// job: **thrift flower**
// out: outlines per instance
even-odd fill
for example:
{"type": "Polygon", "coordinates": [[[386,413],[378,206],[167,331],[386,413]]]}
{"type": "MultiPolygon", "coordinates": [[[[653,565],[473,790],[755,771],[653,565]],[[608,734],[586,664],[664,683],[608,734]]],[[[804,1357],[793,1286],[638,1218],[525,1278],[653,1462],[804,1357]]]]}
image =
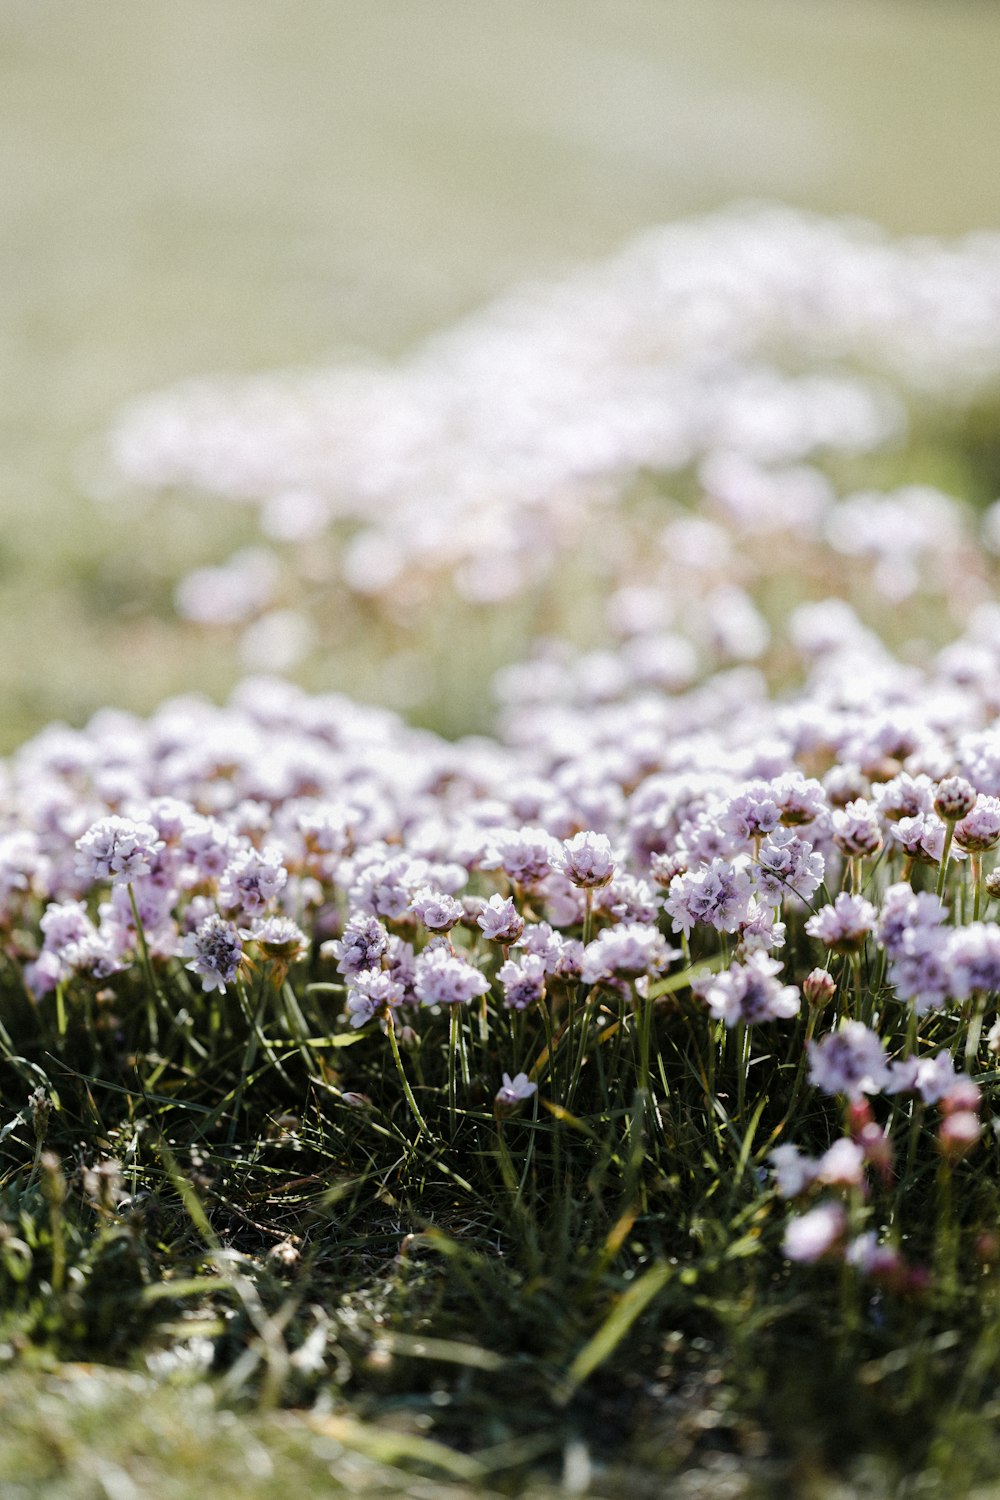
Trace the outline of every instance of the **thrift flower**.
{"type": "Polygon", "coordinates": [[[234,923],[226,921],[218,914],[204,920],[194,933],[187,936],[182,943],[181,953],[192,960],[185,967],[199,975],[204,992],[218,991],[225,993],[226,985],[234,981],[244,957],[239,933],[234,923]]]}
{"type": "Polygon", "coordinates": [[[849,1020],[842,1022],[839,1030],[809,1044],[809,1078],[814,1085],[829,1094],[843,1094],[854,1101],[862,1095],[880,1092],[891,1084],[892,1077],[884,1046],[876,1034],[861,1022],[849,1020]]]}
{"type": "Polygon", "coordinates": [[[532,1097],[537,1091],[537,1084],[530,1081],[524,1072],[519,1072],[513,1078],[505,1071],[502,1075],[502,1085],[495,1096],[497,1104],[506,1107],[514,1107],[518,1104],[532,1097]]]}
{"type": "Polygon", "coordinates": [[[775,977],[783,966],[765,953],[759,951],[750,954],[745,964],[735,964],[706,983],[701,993],[713,1016],[724,1021],[728,1027],[738,1024],[758,1024],[774,1019],[786,1019],[797,1014],[800,1007],[800,997],[797,988],[779,983],[775,977]]]}
{"type": "Polygon", "coordinates": [[[165,846],[152,824],[112,815],[95,823],[75,844],[79,852],[76,864],[76,873],[89,881],[109,879],[116,884],[128,884],[143,875],[149,874],[156,855],[165,846]]]}
{"type": "Polygon", "coordinates": [[[812,1264],[839,1248],[842,1243],[847,1227],[847,1215],[842,1205],[835,1202],[824,1202],[791,1221],[786,1228],[783,1243],[783,1251],[787,1258],[795,1262],[812,1264]]]}

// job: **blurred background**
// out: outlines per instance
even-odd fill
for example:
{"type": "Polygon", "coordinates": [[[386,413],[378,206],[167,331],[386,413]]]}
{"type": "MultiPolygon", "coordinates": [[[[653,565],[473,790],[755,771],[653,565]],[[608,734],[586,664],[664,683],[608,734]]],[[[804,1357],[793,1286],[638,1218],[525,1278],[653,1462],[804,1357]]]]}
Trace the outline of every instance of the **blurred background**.
{"type": "MultiPolygon", "coordinates": [[[[1000,60],[1000,7],[975,0],[511,0],[287,0],[250,6],[239,0],[174,0],[158,7],[127,0],[0,0],[0,707],[0,741],[6,749],[51,718],[79,721],[105,701],[146,710],[166,695],[195,687],[220,695],[247,668],[236,635],[177,620],[176,582],[197,565],[221,562],[256,535],[247,513],[190,496],[108,495],[101,442],[125,403],[187,377],[309,367],[368,356],[393,359],[522,282],[552,281],[608,256],[642,229],[752,198],[871,220],[894,234],[951,236],[1000,225],[997,65],[1000,60]]],[[[363,609],[351,618],[351,639],[315,640],[302,671],[310,686],[373,687],[366,663],[387,644],[363,609]]],[[[464,700],[437,699],[427,715],[451,729],[476,723],[464,700]]],[[[396,687],[415,658],[397,653],[396,687]]],[[[393,682],[378,680],[374,696],[394,697],[393,682]]]]}

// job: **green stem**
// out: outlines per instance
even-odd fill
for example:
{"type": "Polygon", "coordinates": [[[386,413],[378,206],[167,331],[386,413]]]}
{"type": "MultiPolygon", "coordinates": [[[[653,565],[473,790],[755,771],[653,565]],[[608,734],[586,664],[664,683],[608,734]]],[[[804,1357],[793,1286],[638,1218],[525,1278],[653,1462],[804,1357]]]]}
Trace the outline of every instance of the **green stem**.
{"type": "Polygon", "coordinates": [[[459,1042],[459,1025],[458,1006],[452,1005],[449,1015],[448,1081],[448,1094],[449,1128],[451,1135],[455,1134],[457,1105],[456,1064],[459,1042]]]}
{"type": "Polygon", "coordinates": [[[153,970],[147,942],[132,882],[127,882],[127,889],[136,932],[142,966],[148,987],[147,1008],[151,1040],[154,1046],[158,1046],[159,1040],[157,1017],[157,1007],[163,1003],[153,970]]]}
{"type": "Polygon", "coordinates": [[[946,825],[944,843],[940,863],[936,892],[939,899],[943,898],[948,864],[955,825],[951,820],[946,825]]]}
{"type": "Polygon", "coordinates": [[[395,1031],[395,1021],[390,1007],[386,1015],[386,1028],[394,1061],[408,1105],[418,1128],[418,1132],[433,1138],[418,1106],[410,1085],[402,1062],[395,1031]]]}

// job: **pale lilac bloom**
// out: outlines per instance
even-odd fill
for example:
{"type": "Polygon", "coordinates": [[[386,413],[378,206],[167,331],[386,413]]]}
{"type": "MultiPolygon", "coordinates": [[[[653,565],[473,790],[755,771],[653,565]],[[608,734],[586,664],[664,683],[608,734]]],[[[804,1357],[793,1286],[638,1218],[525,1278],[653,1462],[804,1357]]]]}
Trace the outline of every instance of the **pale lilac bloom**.
{"type": "Polygon", "coordinates": [[[786,1228],[783,1243],[783,1251],[788,1259],[798,1263],[812,1264],[840,1247],[847,1229],[847,1215],[843,1206],[836,1202],[824,1202],[789,1222],[786,1228]]]}
{"type": "Polygon", "coordinates": [[[783,826],[792,827],[808,824],[825,815],[827,811],[827,802],[823,787],[817,780],[803,777],[799,772],[791,772],[775,779],[771,784],[772,794],[778,806],[780,821],[783,826]]]}
{"type": "Polygon", "coordinates": [[[971,853],[981,852],[991,848],[1000,840],[1000,799],[994,796],[981,796],[973,810],[955,825],[954,840],[959,848],[971,853]]]}
{"type": "Polygon", "coordinates": [[[105,978],[124,967],[113,947],[97,930],[82,903],[75,901],[49,904],[40,921],[45,943],[36,961],[26,967],[25,976],[29,988],[36,994],[46,993],[76,974],[89,974],[97,978],[105,978]]]}
{"type": "Polygon", "coordinates": [[[391,934],[388,939],[388,946],[382,962],[387,973],[403,987],[406,1003],[417,1003],[414,987],[416,978],[416,962],[415,951],[412,944],[396,934],[391,934]]]}
{"type": "Polygon", "coordinates": [[[780,814],[778,805],[774,798],[772,786],[765,782],[754,782],[726,803],[719,816],[720,826],[728,833],[745,843],[761,837],[773,831],[779,822],[780,814]]]}
{"type": "Polygon", "coordinates": [[[776,977],[783,965],[760,950],[750,954],[746,963],[733,965],[704,984],[701,993],[714,1018],[723,1020],[728,1028],[738,1024],[758,1024],[774,1019],[786,1019],[797,1014],[801,1005],[797,987],[781,984],[776,977]]]}
{"type": "Polygon", "coordinates": [[[865,1152],[861,1144],[847,1137],[843,1137],[834,1143],[823,1155],[816,1164],[816,1180],[828,1186],[852,1187],[861,1185],[864,1181],[865,1152]]]}
{"type": "Polygon", "coordinates": [[[615,871],[615,861],[610,841],[606,835],[590,831],[583,831],[563,843],[562,850],[556,857],[558,866],[573,884],[582,888],[595,888],[605,886],[611,881],[615,871]]]}
{"type": "Polygon", "coordinates": [[[878,1093],[891,1084],[892,1077],[885,1049],[877,1035],[860,1021],[845,1020],[837,1031],[829,1034],[820,1041],[809,1042],[809,1081],[828,1094],[843,1094],[856,1101],[866,1094],[878,1093]]]}
{"type": "Polygon", "coordinates": [[[747,919],[739,926],[739,956],[743,957],[757,951],[768,953],[785,945],[786,928],[784,923],[777,919],[774,908],[763,905],[755,899],[751,901],[747,919]]]}
{"type": "Polygon", "coordinates": [[[928,892],[915,893],[907,882],[900,882],[886,889],[877,931],[878,940],[891,958],[904,953],[908,937],[914,929],[927,930],[941,926],[947,918],[947,909],[936,895],[928,892]]]}
{"type": "Polygon", "coordinates": [[[401,856],[388,860],[377,860],[361,871],[352,885],[349,893],[351,908],[390,920],[398,920],[408,913],[412,898],[412,864],[406,856],[401,856]]]}
{"type": "Polygon", "coordinates": [[[663,936],[657,928],[639,923],[626,923],[618,926],[601,930],[596,940],[585,946],[582,973],[583,981],[588,985],[615,978],[631,978],[661,972],[673,958],[678,956],[678,950],[669,948],[663,936]]]}
{"type": "Polygon", "coordinates": [[[951,1054],[945,1049],[930,1057],[919,1058],[910,1057],[891,1064],[891,1080],[887,1093],[918,1093],[926,1104],[936,1104],[953,1090],[957,1084],[967,1081],[967,1076],[956,1072],[951,1054]]]}
{"type": "Polygon", "coordinates": [[[225,870],[219,883],[219,904],[225,910],[237,910],[247,917],[253,917],[263,913],[267,905],[277,897],[287,882],[287,872],[282,863],[281,851],[276,846],[266,846],[261,852],[251,848],[236,855],[225,870]]]}
{"type": "Polygon", "coordinates": [[[501,868],[514,883],[523,886],[534,885],[546,877],[558,864],[561,851],[560,844],[543,829],[534,827],[525,827],[519,830],[493,830],[481,867],[487,870],[501,868]]]}
{"type": "Polygon", "coordinates": [[[847,1247],[846,1260],[864,1275],[877,1280],[886,1279],[893,1281],[904,1269],[904,1264],[897,1249],[887,1244],[879,1244],[874,1231],[865,1231],[853,1239],[847,1247]]]}
{"type": "Polygon", "coordinates": [[[774,1174],[776,1191],[783,1198],[797,1197],[807,1189],[815,1179],[817,1165],[814,1159],[803,1153],[800,1147],[792,1143],[787,1143],[774,1148],[768,1156],[774,1174]]]}
{"type": "Polygon", "coordinates": [[[874,928],[878,914],[876,908],[861,896],[840,892],[832,905],[824,907],[805,923],[805,932],[836,952],[854,952],[862,947],[868,935],[874,928]]]}
{"type": "Polygon", "coordinates": [[[555,974],[558,970],[568,942],[545,921],[527,925],[521,937],[518,941],[518,946],[526,953],[537,957],[542,961],[546,974],[555,974]]]}
{"type": "Polygon", "coordinates": [[[498,977],[504,993],[504,1003],[507,1008],[520,1011],[542,1000],[545,994],[545,984],[547,975],[545,961],[542,957],[527,952],[517,960],[507,960],[498,970],[498,977]]]}
{"type": "Polygon", "coordinates": [[[917,1015],[943,1007],[952,995],[954,977],[951,953],[952,930],[934,926],[909,928],[897,947],[888,967],[888,979],[902,998],[911,1002],[917,1015]]]}
{"type": "Polygon", "coordinates": [[[936,813],[946,821],[957,822],[967,817],[976,807],[978,794],[973,786],[962,776],[952,776],[941,780],[936,788],[933,805],[936,813]]]}
{"type": "Polygon", "coordinates": [[[224,825],[214,818],[192,814],[180,835],[179,844],[180,852],[191,867],[197,883],[217,880],[223,873],[232,859],[237,847],[234,837],[224,825]]]}
{"type": "Polygon", "coordinates": [[[951,998],[964,1002],[974,991],[993,992],[1000,990],[1000,927],[993,923],[976,922],[954,930],[949,934],[948,959],[952,969],[951,998]]]}
{"type": "Polygon", "coordinates": [[[484,904],[476,922],[488,939],[505,944],[513,943],[522,935],[525,925],[523,918],[519,914],[512,898],[504,898],[497,892],[484,904]]]}
{"type": "Polygon", "coordinates": [[[559,927],[568,927],[580,924],[583,920],[585,912],[584,898],[580,888],[572,884],[566,876],[554,871],[537,888],[541,894],[546,912],[552,923],[559,927]]]}
{"type": "Polygon", "coordinates": [[[377,917],[359,914],[354,916],[345,926],[342,936],[323,945],[324,957],[327,953],[337,961],[338,972],[349,978],[363,970],[378,966],[381,958],[388,948],[388,933],[377,917]]]}
{"type": "Polygon", "coordinates": [[[825,862],[822,854],[815,850],[810,842],[802,839],[791,829],[778,828],[761,845],[754,870],[757,891],[761,901],[773,907],[777,907],[791,894],[807,902],[819,888],[825,874],[825,862]]]}
{"type": "Polygon", "coordinates": [[[442,932],[448,931],[462,919],[464,912],[462,904],[452,896],[428,887],[423,887],[417,891],[412,900],[409,909],[425,927],[431,931],[442,932]]]}
{"type": "Polygon", "coordinates": [[[185,968],[199,974],[204,992],[219,991],[224,994],[227,984],[235,980],[244,956],[239,934],[235,925],[216,914],[203,921],[195,932],[184,938],[181,947],[182,954],[191,960],[185,968]]]}
{"type": "Polygon", "coordinates": [[[489,991],[489,982],[480,970],[445,947],[427,947],[416,959],[414,991],[418,1000],[425,1006],[466,1004],[489,991]]]}
{"type": "Polygon", "coordinates": [[[709,865],[718,859],[730,859],[740,852],[740,841],[724,829],[714,812],[702,812],[682,825],[677,838],[677,856],[681,858],[686,869],[700,865],[709,865]]]}
{"type": "MultiPolygon", "coordinates": [[[[133,884],[132,891],[149,952],[161,957],[173,957],[180,951],[176,924],[172,912],[176,893],[170,889],[151,884],[146,877],[133,884]]],[[[109,900],[99,905],[100,936],[119,957],[135,951],[138,943],[135,916],[127,886],[112,886],[109,900]]]]}
{"type": "Polygon", "coordinates": [[[501,1106],[512,1107],[532,1097],[537,1091],[537,1084],[529,1080],[525,1073],[520,1072],[512,1078],[505,1071],[502,1075],[502,1085],[496,1096],[496,1102],[501,1106]]]}
{"type": "Polygon", "coordinates": [[[388,973],[379,969],[362,970],[351,977],[349,985],[346,1007],[352,1028],[360,1028],[375,1016],[384,1013],[387,1008],[399,1006],[405,999],[404,987],[388,973]]]}
{"type": "Polygon", "coordinates": [[[673,920],[673,930],[687,935],[696,923],[707,923],[722,931],[733,932],[748,919],[753,892],[753,883],[747,869],[719,858],[706,868],[675,876],[663,906],[673,920]]]}
{"type": "Polygon", "coordinates": [[[309,941],[305,933],[292,919],[279,915],[253,919],[250,929],[240,929],[240,937],[246,942],[252,942],[258,945],[268,957],[290,963],[298,961],[308,951],[309,941]]]}
{"type": "Polygon", "coordinates": [[[662,900],[657,891],[645,880],[626,874],[617,874],[611,883],[605,886],[597,893],[594,904],[594,912],[607,912],[617,921],[652,923],[656,921],[662,906],[662,900]]]}
{"type": "Polygon", "coordinates": [[[150,872],[155,855],[164,846],[154,826],[148,822],[112,815],[96,822],[75,844],[79,853],[76,863],[77,874],[88,881],[109,879],[116,884],[126,884],[150,872]]]}
{"type": "Polygon", "coordinates": [[[892,826],[892,837],[910,859],[932,865],[939,864],[943,854],[946,834],[946,824],[935,814],[931,812],[902,818],[892,826]]]}
{"type": "Polygon", "coordinates": [[[835,811],[832,816],[833,838],[838,849],[848,858],[866,857],[877,853],[883,842],[877,815],[865,798],[858,798],[849,802],[843,809],[835,811]]]}
{"type": "Polygon", "coordinates": [[[883,819],[892,822],[933,812],[933,784],[929,776],[922,774],[913,777],[906,773],[902,773],[888,781],[877,784],[872,791],[878,812],[883,819]]]}

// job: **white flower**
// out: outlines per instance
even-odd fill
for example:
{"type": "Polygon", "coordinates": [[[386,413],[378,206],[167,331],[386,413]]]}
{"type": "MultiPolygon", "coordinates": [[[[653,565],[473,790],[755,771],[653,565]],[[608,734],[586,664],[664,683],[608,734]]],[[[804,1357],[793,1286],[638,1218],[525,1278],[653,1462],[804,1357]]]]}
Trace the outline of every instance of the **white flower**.
{"type": "Polygon", "coordinates": [[[496,1095],[496,1102],[503,1106],[512,1107],[532,1097],[537,1091],[537,1084],[529,1080],[527,1074],[519,1072],[513,1078],[505,1071],[502,1075],[502,1085],[496,1095]]]}

